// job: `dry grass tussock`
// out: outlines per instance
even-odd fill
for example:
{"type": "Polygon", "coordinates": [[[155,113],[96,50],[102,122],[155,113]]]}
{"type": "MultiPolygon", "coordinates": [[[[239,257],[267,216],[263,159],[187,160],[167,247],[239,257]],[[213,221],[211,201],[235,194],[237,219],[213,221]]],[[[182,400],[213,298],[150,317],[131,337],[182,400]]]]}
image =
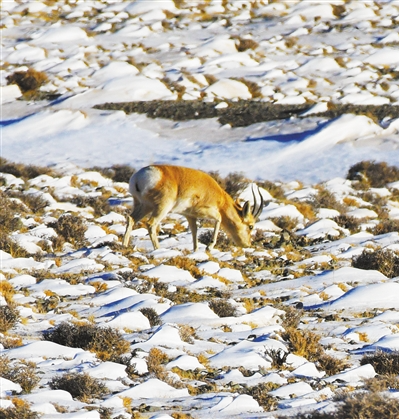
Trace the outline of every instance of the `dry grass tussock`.
{"type": "MultiPolygon", "coordinates": [[[[282,324],[285,330],[281,334],[283,339],[286,340],[291,351],[297,355],[302,356],[312,362],[314,362],[319,369],[325,371],[328,376],[334,375],[342,371],[349,366],[348,360],[340,359],[326,353],[323,347],[320,343],[321,336],[307,329],[300,329],[299,326],[301,318],[304,313],[303,309],[298,309],[291,307],[286,307],[282,306],[286,312],[282,324]]],[[[285,363],[285,359],[278,359],[282,356],[279,353],[277,358],[272,357],[273,363],[277,365],[285,363]]]]}

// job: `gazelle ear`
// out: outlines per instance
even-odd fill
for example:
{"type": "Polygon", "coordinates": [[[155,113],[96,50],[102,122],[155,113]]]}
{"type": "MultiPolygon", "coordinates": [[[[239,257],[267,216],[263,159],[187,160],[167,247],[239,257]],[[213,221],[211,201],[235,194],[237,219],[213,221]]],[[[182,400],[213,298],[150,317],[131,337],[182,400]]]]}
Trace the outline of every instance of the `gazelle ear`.
{"type": "Polygon", "coordinates": [[[250,201],[246,201],[243,206],[242,209],[242,215],[244,219],[247,218],[251,211],[250,201]]]}

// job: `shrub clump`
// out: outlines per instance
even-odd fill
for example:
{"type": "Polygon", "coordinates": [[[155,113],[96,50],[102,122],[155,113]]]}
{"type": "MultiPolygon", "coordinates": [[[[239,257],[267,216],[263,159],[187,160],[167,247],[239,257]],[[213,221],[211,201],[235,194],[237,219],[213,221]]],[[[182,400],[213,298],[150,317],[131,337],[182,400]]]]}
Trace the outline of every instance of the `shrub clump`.
{"type": "MultiPolygon", "coordinates": [[[[217,236],[216,246],[219,250],[224,251],[232,250],[231,249],[234,245],[232,241],[223,231],[219,231],[218,238],[217,236]]],[[[207,246],[211,244],[213,236],[213,229],[211,230],[207,230],[199,234],[198,239],[199,242],[207,246]]]]}
{"type": "Polygon", "coordinates": [[[67,373],[61,376],[54,377],[49,383],[50,388],[54,390],[63,390],[69,392],[73,398],[76,398],[83,402],[88,402],[93,399],[100,398],[108,392],[106,385],[97,379],[92,377],[86,373],[67,373]]]}
{"type": "Polygon", "coordinates": [[[250,387],[245,387],[239,391],[242,394],[247,394],[253,397],[265,411],[272,411],[276,409],[278,404],[278,399],[275,397],[270,395],[269,392],[279,387],[280,386],[270,382],[260,383],[254,386],[250,387]]]}
{"type": "Polygon", "coordinates": [[[9,358],[5,356],[0,356],[0,376],[20,385],[24,393],[29,393],[36,387],[40,380],[40,378],[37,374],[36,369],[36,365],[35,363],[22,360],[12,363],[9,358]]]}
{"type": "Polygon", "coordinates": [[[386,234],[392,232],[399,232],[399,220],[397,219],[382,219],[372,230],[372,234],[377,235],[386,234]]]}
{"type": "Polygon", "coordinates": [[[344,399],[338,406],[335,412],[322,412],[316,411],[309,413],[301,414],[296,417],[298,419],[372,419],[376,418],[381,419],[395,419],[399,417],[399,399],[389,398],[387,401],[387,396],[376,393],[363,392],[361,393],[354,393],[347,395],[344,399]]]}
{"type": "Polygon", "coordinates": [[[340,214],[340,215],[336,217],[335,216],[333,220],[341,227],[349,230],[350,232],[355,233],[360,231],[360,226],[362,222],[362,220],[358,218],[344,214],[340,214]]]}
{"type": "Polygon", "coordinates": [[[104,215],[108,214],[111,210],[111,208],[107,197],[103,195],[99,196],[77,196],[71,199],[71,202],[80,208],[92,207],[94,211],[94,215],[98,217],[104,215]]]}
{"type": "Polygon", "coordinates": [[[317,194],[312,196],[307,202],[311,205],[316,209],[325,208],[334,209],[343,214],[346,210],[346,206],[337,199],[335,194],[327,189],[319,188],[317,194]]]}
{"type": "Polygon", "coordinates": [[[399,275],[399,256],[394,252],[390,250],[382,249],[378,249],[372,253],[366,249],[360,255],[352,259],[352,266],[356,268],[367,270],[377,270],[389,278],[393,278],[399,275]]]}
{"type": "Polygon", "coordinates": [[[4,306],[0,306],[0,333],[3,333],[7,331],[13,327],[17,322],[19,318],[19,313],[15,309],[8,305],[2,305],[4,306]]]}
{"type": "Polygon", "coordinates": [[[77,347],[94,352],[101,360],[119,362],[122,355],[129,351],[130,345],[128,341],[124,340],[119,332],[109,327],[101,327],[90,324],[77,325],[66,322],[62,322],[56,327],[43,333],[44,340],[51,341],[65,346],[77,348],[77,347]]]}
{"type": "Polygon", "coordinates": [[[387,184],[399,180],[399,168],[394,166],[390,166],[384,162],[377,163],[374,161],[361,161],[350,168],[347,175],[347,179],[351,180],[355,180],[359,181],[362,186],[367,187],[373,187],[378,188],[383,187],[387,184]]]}
{"type": "Polygon", "coordinates": [[[157,326],[162,324],[162,320],[161,318],[156,311],[156,310],[151,307],[144,307],[139,310],[149,321],[151,327],[157,326]]]}
{"type": "Polygon", "coordinates": [[[124,182],[128,183],[130,178],[136,171],[135,169],[128,165],[113,165],[105,168],[96,166],[88,170],[99,171],[102,175],[107,177],[111,179],[115,182],[124,182]]]}
{"type": "Polygon", "coordinates": [[[1,191],[0,192],[0,227],[1,225],[0,234],[0,249],[14,256],[23,257],[28,257],[28,252],[15,242],[10,234],[11,233],[18,230],[22,227],[21,216],[26,212],[26,208],[19,200],[11,198],[1,191]]]}
{"type": "Polygon", "coordinates": [[[0,407],[0,419],[39,419],[39,414],[31,410],[29,403],[23,400],[18,398],[12,399],[13,405],[12,407],[4,408],[0,407]]]}
{"type": "Polygon", "coordinates": [[[47,83],[48,79],[46,73],[30,68],[26,71],[18,71],[6,77],[7,83],[10,84],[16,84],[20,89],[25,99],[40,99],[40,87],[47,83]]]}
{"type": "Polygon", "coordinates": [[[320,369],[326,372],[327,376],[335,375],[341,372],[350,366],[347,360],[337,358],[328,354],[324,353],[319,356],[317,360],[317,364],[320,369]]]}
{"type": "Polygon", "coordinates": [[[224,178],[216,171],[212,171],[208,173],[229,195],[236,199],[240,193],[250,182],[243,174],[238,172],[234,172],[229,174],[224,178]]]}
{"type": "Polygon", "coordinates": [[[237,311],[235,307],[228,301],[224,299],[220,298],[221,299],[215,299],[209,302],[209,307],[220,317],[232,317],[237,315],[237,311]]]}
{"type": "Polygon", "coordinates": [[[164,352],[158,348],[154,347],[149,352],[147,359],[147,366],[149,373],[153,375],[162,380],[166,378],[167,374],[165,367],[165,363],[169,362],[169,359],[165,352],[164,352]]]}
{"type": "Polygon", "coordinates": [[[313,362],[317,361],[321,356],[325,354],[324,350],[320,342],[320,336],[312,331],[299,329],[295,327],[287,327],[282,334],[283,339],[288,342],[291,351],[296,355],[304,357],[310,361],[313,362]]]}
{"type": "Polygon", "coordinates": [[[70,214],[64,214],[54,223],[51,224],[51,227],[53,227],[59,235],[63,237],[63,239],[73,244],[78,246],[82,246],[86,243],[85,234],[87,227],[84,222],[80,217],[70,214]]]}
{"type": "Polygon", "coordinates": [[[22,203],[18,202],[18,200],[10,198],[4,193],[0,190],[0,206],[2,210],[0,212],[0,223],[3,232],[8,233],[18,230],[22,225],[20,219],[20,215],[26,211],[22,203]]]}
{"type": "Polygon", "coordinates": [[[395,352],[387,353],[381,351],[377,351],[376,353],[364,355],[360,362],[361,365],[371,364],[374,368],[377,374],[384,375],[399,375],[399,352],[395,352]]]}

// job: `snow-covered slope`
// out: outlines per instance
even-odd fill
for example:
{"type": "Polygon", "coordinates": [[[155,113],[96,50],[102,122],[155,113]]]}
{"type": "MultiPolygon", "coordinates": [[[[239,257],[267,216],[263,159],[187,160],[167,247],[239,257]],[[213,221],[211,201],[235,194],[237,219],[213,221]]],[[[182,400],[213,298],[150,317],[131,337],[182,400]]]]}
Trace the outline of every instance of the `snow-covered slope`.
{"type": "MultiPolygon", "coordinates": [[[[346,178],[349,167],[362,160],[384,161],[399,167],[399,145],[397,107],[399,103],[397,32],[399,9],[397,1],[225,1],[3,0],[1,7],[2,52],[1,93],[1,156],[8,160],[0,168],[0,327],[0,409],[30,409],[43,419],[218,418],[294,417],[303,411],[334,411],[338,406],[333,396],[366,388],[378,372],[364,355],[398,352],[398,259],[399,179],[385,181],[377,187],[346,178]],[[266,205],[256,224],[253,247],[239,250],[222,237],[215,250],[206,252],[204,243],[194,255],[187,220],[171,214],[162,224],[159,249],[154,252],[144,223],[134,227],[129,248],[121,247],[126,211],[132,202],[126,181],[115,181],[97,168],[128,164],[135,168],[156,162],[179,164],[225,174],[241,171],[253,181],[264,181],[266,205]],[[307,105],[305,115],[236,127],[220,123],[217,118],[179,121],[93,108],[103,102],[153,101],[204,101],[225,110],[240,100],[292,106],[307,105]],[[33,100],[15,84],[7,84],[7,77],[32,69],[47,74],[48,80],[38,89],[44,100],[33,100]],[[57,379],[71,375],[77,380],[97,379],[93,394],[76,396],[77,385],[57,386],[57,379]],[[350,113],[331,118],[335,105],[376,105],[367,115],[350,113]],[[84,339],[73,342],[72,327],[95,329],[96,348],[84,339]],[[68,327],[61,343],[50,339],[52,332],[68,327]],[[13,162],[51,168],[24,170],[13,162]],[[382,257],[370,266],[373,255],[382,257]],[[361,255],[368,261],[355,264],[361,255]]],[[[198,231],[205,242],[210,225],[204,222],[198,231]]],[[[383,394],[398,397],[394,385],[383,394]]]]}
{"type": "Polygon", "coordinates": [[[297,1],[269,3],[265,1],[189,2],[155,1],[149,9],[146,1],[109,2],[105,1],[59,2],[6,1],[2,5],[2,49],[3,71],[1,77],[3,133],[2,154],[15,162],[50,164],[66,160],[83,166],[120,164],[129,164],[137,168],[151,162],[169,162],[221,172],[241,171],[256,179],[303,180],[313,182],[344,175],[350,166],[360,160],[373,159],[398,164],[398,146],[397,123],[386,117],[382,128],[373,119],[346,116],[336,121],[314,117],[314,113],[325,112],[333,104],[374,105],[398,106],[399,90],[397,73],[399,62],[393,28],[397,26],[398,10],[396,1],[372,2],[325,2],[321,4],[297,1]],[[304,118],[256,124],[245,128],[231,128],[214,120],[179,122],[153,120],[137,115],[92,110],[92,105],[110,102],[165,100],[201,100],[215,102],[215,106],[229,106],[228,101],[243,99],[283,105],[317,104],[304,118]],[[8,76],[30,68],[45,72],[49,80],[39,89],[44,94],[61,95],[57,101],[34,104],[15,100],[22,94],[16,84],[6,85],[8,76]]]}

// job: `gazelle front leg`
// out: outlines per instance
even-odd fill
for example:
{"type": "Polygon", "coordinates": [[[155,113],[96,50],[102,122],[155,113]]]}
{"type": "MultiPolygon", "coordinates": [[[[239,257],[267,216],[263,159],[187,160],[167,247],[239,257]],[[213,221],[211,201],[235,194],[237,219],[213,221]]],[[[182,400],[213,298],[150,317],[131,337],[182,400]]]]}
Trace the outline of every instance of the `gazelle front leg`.
{"type": "Polygon", "coordinates": [[[134,207],[133,212],[129,215],[127,217],[127,224],[125,232],[123,239],[123,246],[126,247],[129,245],[130,235],[132,230],[135,223],[137,223],[150,212],[150,208],[146,206],[141,204],[135,200],[134,201],[134,207]]]}
{"type": "Polygon", "coordinates": [[[126,247],[128,246],[132,229],[133,229],[134,221],[131,215],[128,215],[127,218],[127,223],[125,233],[123,239],[123,246],[126,247]]]}
{"type": "Polygon", "coordinates": [[[154,210],[151,217],[148,222],[148,230],[154,249],[159,249],[160,247],[158,238],[157,234],[158,227],[162,220],[169,212],[172,208],[174,202],[167,201],[157,207],[154,210]]]}
{"type": "Polygon", "coordinates": [[[217,220],[216,221],[213,233],[212,242],[207,246],[207,250],[212,250],[216,244],[220,227],[221,223],[221,219],[217,220]]]}

